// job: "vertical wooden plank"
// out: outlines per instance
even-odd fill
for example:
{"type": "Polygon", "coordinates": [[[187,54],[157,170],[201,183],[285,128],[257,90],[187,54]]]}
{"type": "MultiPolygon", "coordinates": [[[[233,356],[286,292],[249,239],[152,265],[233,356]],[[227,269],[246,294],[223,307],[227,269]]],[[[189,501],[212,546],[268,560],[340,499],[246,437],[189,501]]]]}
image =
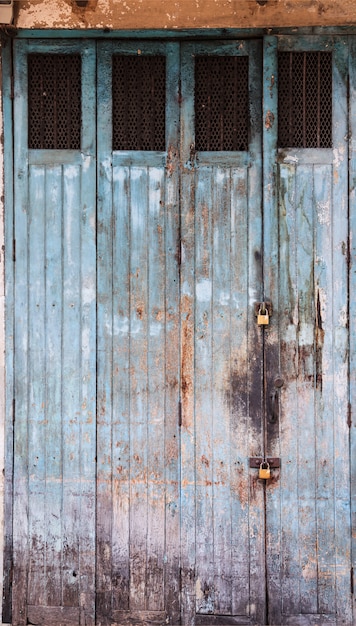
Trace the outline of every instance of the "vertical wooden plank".
{"type": "MultiPolygon", "coordinates": [[[[349,411],[350,443],[351,496],[351,521],[352,539],[351,554],[352,560],[351,581],[351,589],[355,589],[356,557],[356,437],[355,433],[356,428],[356,329],[352,321],[356,318],[356,283],[356,273],[355,269],[356,255],[356,40],[353,36],[349,41],[349,100],[350,106],[349,113],[350,135],[349,150],[350,168],[349,219],[350,239],[349,244],[350,248],[349,271],[349,307],[350,333],[349,337],[350,345],[350,404],[349,411]]],[[[352,593],[352,614],[354,622],[356,618],[356,595],[352,593]]]]}
{"type": "Polygon", "coordinates": [[[114,256],[113,269],[113,309],[116,313],[114,325],[114,335],[117,340],[113,354],[113,436],[113,466],[116,477],[115,487],[113,493],[113,522],[112,549],[115,556],[112,562],[113,609],[129,610],[130,565],[129,561],[130,541],[130,489],[129,485],[130,471],[130,353],[130,340],[128,332],[130,315],[129,308],[130,296],[129,285],[130,275],[129,256],[130,252],[129,199],[129,168],[116,168],[114,172],[114,188],[113,186],[115,237],[113,251],[114,256]]]}
{"type": "Polygon", "coordinates": [[[230,348],[228,352],[228,366],[229,384],[228,401],[230,413],[231,503],[232,533],[231,542],[231,569],[232,587],[231,610],[233,615],[243,615],[250,603],[250,563],[246,555],[250,555],[250,522],[249,511],[253,496],[250,492],[250,482],[253,478],[249,476],[248,460],[250,448],[250,434],[252,414],[249,398],[249,388],[250,372],[248,364],[249,334],[252,330],[249,321],[250,295],[246,289],[249,273],[249,248],[255,235],[259,238],[262,230],[258,229],[247,239],[249,216],[248,175],[244,167],[231,169],[230,260],[228,267],[231,276],[230,317],[230,348]]]}
{"type": "MultiPolygon", "coordinates": [[[[264,298],[272,301],[274,311],[268,328],[264,330],[265,352],[265,384],[264,393],[265,411],[269,410],[268,397],[275,392],[274,380],[280,369],[278,349],[279,339],[279,315],[278,226],[278,211],[275,185],[277,181],[276,159],[277,153],[277,99],[278,94],[277,65],[277,38],[268,35],[264,38],[263,51],[263,72],[262,76],[263,94],[262,130],[263,136],[263,276],[264,298]]],[[[279,471],[273,471],[275,480],[266,485],[266,582],[269,601],[268,608],[269,613],[268,618],[272,623],[279,623],[281,618],[280,613],[281,583],[280,574],[281,543],[280,520],[280,486],[278,481],[279,471]]],[[[267,455],[280,457],[279,436],[280,425],[267,418],[267,455]]]]}
{"type": "MultiPolygon", "coordinates": [[[[346,128],[345,65],[345,43],[340,38],[335,45],[333,84],[335,94],[333,132],[334,154],[331,185],[331,169],[329,175],[329,188],[327,184],[328,169],[314,168],[316,194],[313,203],[317,214],[316,245],[315,310],[316,323],[315,344],[317,402],[316,419],[317,444],[316,453],[317,487],[318,573],[318,610],[323,613],[339,611],[347,616],[349,609],[344,601],[348,594],[344,590],[348,588],[347,575],[349,568],[345,561],[336,568],[335,561],[337,553],[347,554],[345,547],[347,533],[343,535],[343,549],[336,548],[336,532],[338,501],[336,475],[335,471],[341,457],[345,459],[348,442],[347,424],[341,423],[336,427],[335,422],[343,412],[336,408],[339,403],[344,404],[344,412],[347,412],[347,388],[343,385],[346,379],[344,351],[336,347],[341,337],[345,337],[345,331],[337,327],[343,327],[347,303],[345,299],[345,256],[342,251],[347,239],[347,218],[343,209],[345,201],[347,169],[344,161],[346,128]],[[338,372],[344,370],[343,382],[338,380],[338,372]],[[336,352],[341,360],[336,370],[335,366],[336,352]],[[336,452],[336,447],[343,447],[342,456],[336,452]],[[330,551],[330,545],[335,546],[335,551],[330,551]],[[339,232],[343,232],[343,243],[339,232]]],[[[348,485],[347,472],[344,467],[342,473],[348,485]]],[[[343,528],[347,527],[347,520],[343,517],[343,528]]]]}
{"type": "Polygon", "coordinates": [[[195,465],[196,525],[196,613],[213,613],[215,606],[214,593],[214,564],[213,497],[213,401],[212,316],[212,265],[213,261],[212,238],[213,190],[217,182],[214,178],[215,170],[209,167],[199,167],[195,182],[195,255],[194,288],[195,306],[194,387],[196,430],[195,447],[196,461],[195,465]]]}
{"type": "Polygon", "coordinates": [[[226,391],[230,386],[230,372],[226,370],[226,364],[221,355],[229,355],[231,331],[230,324],[231,298],[230,290],[231,270],[231,222],[230,211],[231,189],[231,168],[216,167],[214,173],[215,182],[212,195],[214,211],[212,215],[212,328],[212,379],[213,383],[212,398],[212,415],[213,419],[212,430],[213,451],[212,460],[212,476],[214,501],[213,520],[214,578],[215,610],[218,614],[228,615],[232,613],[232,560],[231,555],[233,527],[231,512],[234,500],[236,497],[232,489],[235,454],[230,445],[231,429],[229,405],[226,401],[226,391]]]}
{"type": "MultiPolygon", "coordinates": [[[[96,572],[96,617],[100,625],[109,624],[111,620],[113,580],[117,580],[119,589],[127,593],[128,575],[125,582],[125,569],[122,570],[121,553],[117,547],[117,563],[113,573],[113,549],[119,544],[121,525],[117,528],[118,535],[114,540],[113,527],[113,509],[117,509],[120,504],[113,505],[121,491],[118,482],[113,483],[113,431],[121,421],[120,403],[124,403],[126,396],[122,385],[114,382],[123,380],[123,372],[118,370],[114,379],[112,369],[117,368],[123,334],[119,336],[119,345],[114,352],[114,332],[120,333],[119,324],[115,331],[113,319],[113,300],[117,292],[121,301],[116,303],[120,307],[117,313],[118,317],[125,314],[125,293],[120,290],[127,268],[124,262],[126,245],[121,247],[120,233],[127,235],[127,229],[122,229],[122,224],[113,209],[119,197],[124,215],[126,194],[114,180],[112,158],[112,125],[109,121],[112,115],[112,94],[111,65],[112,45],[108,42],[98,47],[98,111],[97,115],[98,139],[97,262],[98,317],[97,324],[97,349],[98,353],[97,378],[97,456],[98,460],[97,471],[96,572]],[[122,257],[123,265],[120,272],[116,266],[117,259],[122,257]],[[116,390],[118,392],[115,407],[113,407],[116,390]],[[114,288],[114,275],[118,281],[114,288]],[[112,272],[107,270],[113,268],[112,272]]],[[[123,433],[117,439],[119,462],[116,466],[115,475],[120,473],[125,461],[120,457],[126,453],[119,444],[124,438],[124,425],[122,424],[123,433]]],[[[127,608],[121,604],[121,594],[115,594],[116,608],[127,608]]],[[[128,360],[126,354],[123,362],[128,360]]]]}
{"type": "Polygon", "coordinates": [[[195,225],[195,190],[195,165],[190,148],[194,143],[194,101],[192,91],[194,72],[192,61],[192,50],[182,46],[181,69],[181,93],[183,97],[181,107],[181,158],[182,168],[180,180],[182,260],[180,276],[180,288],[181,302],[180,306],[181,324],[181,399],[182,421],[180,437],[181,457],[181,552],[182,622],[188,626],[193,626],[195,622],[195,549],[195,526],[196,522],[195,493],[195,413],[194,390],[194,362],[195,356],[194,331],[195,327],[194,316],[194,283],[195,261],[194,247],[195,225]]]}
{"type": "Polygon", "coordinates": [[[96,51],[94,42],[85,42],[82,51],[82,133],[81,196],[80,208],[81,224],[81,293],[81,382],[80,444],[81,472],[80,499],[81,529],[80,540],[80,620],[89,626],[95,623],[95,566],[96,474],[96,158],[95,111],[96,103],[96,51]]]}
{"type": "Polygon", "coordinates": [[[62,389],[63,451],[63,523],[62,574],[63,579],[62,598],[63,606],[72,606],[77,604],[80,587],[80,558],[79,551],[80,535],[78,501],[78,484],[80,480],[80,458],[78,452],[78,443],[80,435],[80,419],[79,415],[80,399],[80,329],[81,325],[80,306],[80,293],[78,287],[80,283],[80,248],[77,244],[80,240],[80,215],[77,209],[77,199],[80,195],[80,181],[78,169],[66,164],[63,168],[63,308],[62,331],[63,351],[62,372],[63,378],[66,382],[66,387],[62,389]]]}
{"type": "MultiPolygon", "coordinates": [[[[6,444],[7,436],[6,401],[7,392],[6,367],[6,350],[9,344],[6,338],[6,314],[5,310],[6,294],[6,275],[5,271],[6,247],[5,214],[5,194],[4,179],[7,175],[4,171],[4,157],[5,155],[4,134],[3,130],[3,139],[0,157],[0,165],[3,172],[0,184],[2,191],[1,213],[2,217],[0,223],[0,236],[2,255],[0,258],[2,263],[2,267],[0,275],[0,316],[1,342],[2,348],[0,358],[0,373],[1,387],[3,391],[0,398],[0,421],[1,425],[0,452],[2,471],[0,486],[2,505],[0,516],[0,523],[2,530],[1,539],[2,553],[3,557],[0,563],[0,576],[3,601],[6,597],[4,604],[6,608],[8,590],[7,575],[4,564],[6,568],[8,559],[7,550],[8,550],[4,516],[5,508],[9,513],[9,508],[5,501],[4,497],[6,492],[6,444]]],[[[6,69],[5,72],[5,77],[3,77],[3,58],[1,58],[0,67],[2,86],[2,91],[7,85],[6,69]]],[[[4,129],[4,104],[1,98],[0,105],[0,123],[4,129]]],[[[2,616],[3,608],[1,603],[0,610],[0,620],[3,621],[2,616]]],[[[10,208],[10,215],[12,220],[12,212],[10,208]]],[[[12,261],[10,256],[10,265],[12,265],[12,261]]],[[[10,510],[10,518],[12,518],[12,513],[10,510]]]]}
{"type": "Polygon", "coordinates": [[[334,286],[333,303],[335,326],[334,334],[333,355],[335,370],[334,436],[335,526],[336,545],[335,550],[336,588],[336,599],[337,613],[344,615],[344,619],[351,622],[352,617],[349,592],[350,588],[350,561],[351,539],[350,512],[350,468],[349,464],[350,444],[350,435],[347,416],[349,396],[348,366],[349,328],[347,316],[348,302],[348,257],[349,217],[348,194],[349,183],[348,138],[349,125],[348,116],[349,112],[348,99],[348,60],[349,50],[347,37],[336,38],[334,55],[335,59],[333,81],[335,98],[334,107],[334,149],[333,214],[333,282],[334,286]]]}
{"type": "MultiPolygon", "coordinates": [[[[248,203],[247,207],[248,221],[247,268],[248,266],[247,282],[245,288],[248,292],[247,325],[248,342],[247,375],[248,425],[249,437],[246,464],[249,465],[249,457],[263,456],[263,330],[256,325],[255,304],[263,299],[263,192],[262,188],[263,172],[263,148],[261,106],[264,97],[261,81],[262,50],[259,43],[245,45],[249,56],[250,129],[249,162],[247,177],[248,203]]],[[[249,493],[249,537],[250,599],[248,611],[252,621],[263,623],[266,618],[266,583],[264,574],[265,570],[265,550],[266,544],[264,483],[258,479],[258,473],[252,469],[249,473],[250,488],[249,493]]],[[[242,230],[241,237],[245,235],[242,230]]]]}
{"type": "MultiPolygon", "coordinates": [[[[283,452],[283,470],[280,475],[281,489],[281,516],[283,520],[290,515],[291,507],[295,507],[298,500],[298,480],[295,475],[295,469],[298,465],[298,401],[297,384],[298,362],[298,340],[297,336],[298,320],[297,267],[298,269],[296,211],[296,169],[294,164],[285,165],[281,163],[279,174],[279,205],[280,263],[284,270],[280,275],[279,305],[281,313],[276,312],[280,317],[280,335],[288,338],[283,346],[283,352],[281,356],[281,370],[284,382],[281,399],[283,410],[280,427],[284,445],[283,452]]],[[[298,516],[294,515],[293,520],[283,531],[281,550],[282,581],[281,585],[283,595],[281,601],[285,596],[290,605],[296,605],[299,613],[299,576],[295,577],[294,559],[299,551],[298,537],[299,529],[299,521],[298,516]]],[[[286,606],[286,613],[290,609],[286,606]]]]}
{"type": "Polygon", "coordinates": [[[164,433],[165,409],[165,286],[166,282],[164,241],[165,231],[164,182],[165,175],[161,168],[150,167],[148,173],[148,210],[147,214],[148,226],[148,293],[147,304],[148,326],[147,330],[148,336],[148,378],[147,451],[148,455],[147,464],[148,485],[147,490],[148,511],[147,518],[147,557],[146,608],[150,611],[161,611],[165,610],[164,599],[164,574],[165,534],[165,440],[164,433]]]}
{"type": "Polygon", "coordinates": [[[319,376],[316,404],[317,409],[315,417],[317,434],[315,455],[316,467],[316,519],[317,523],[318,603],[318,612],[326,613],[334,612],[336,608],[335,551],[335,517],[334,452],[334,396],[335,392],[333,354],[334,312],[327,315],[326,311],[332,306],[333,290],[333,253],[332,228],[333,212],[330,177],[332,170],[329,166],[328,171],[321,171],[316,181],[316,194],[314,207],[317,211],[316,250],[316,257],[323,260],[316,266],[315,289],[319,302],[315,301],[319,332],[322,332],[321,362],[318,366],[319,376]]]}
{"type": "MultiPolygon", "coordinates": [[[[290,475],[285,477],[285,493],[290,490],[290,483],[293,479],[292,472],[298,466],[297,491],[298,513],[298,525],[295,529],[295,537],[291,538],[288,548],[291,561],[289,569],[290,586],[296,588],[295,577],[299,579],[298,593],[292,596],[294,603],[288,601],[292,591],[289,587],[284,593],[283,613],[310,613],[317,612],[317,588],[316,521],[315,508],[316,486],[315,452],[316,436],[315,409],[317,390],[315,354],[315,343],[317,336],[316,326],[317,322],[315,300],[315,261],[317,253],[315,238],[315,186],[314,167],[298,165],[294,178],[295,190],[295,203],[294,210],[295,216],[296,264],[297,340],[298,344],[297,349],[298,366],[296,385],[296,393],[298,410],[296,422],[297,430],[296,434],[297,446],[296,455],[291,449],[290,464],[290,475]]],[[[290,418],[286,412],[285,419],[290,424],[290,418]]],[[[325,174],[330,174],[330,168],[325,174]]]]}
{"type": "Polygon", "coordinates": [[[176,43],[167,43],[166,71],[167,101],[166,133],[168,149],[165,184],[165,301],[165,375],[166,379],[165,406],[166,417],[164,426],[165,448],[165,473],[166,495],[165,522],[165,547],[166,555],[164,592],[165,596],[165,606],[168,610],[173,624],[180,622],[180,522],[181,510],[179,481],[180,477],[179,457],[180,399],[179,390],[180,368],[179,293],[180,232],[179,181],[180,174],[178,149],[180,117],[179,107],[180,71],[180,45],[176,43]]]}
{"type": "Polygon", "coordinates": [[[28,418],[28,463],[30,474],[28,480],[29,497],[28,508],[28,520],[30,539],[30,548],[28,590],[28,604],[46,605],[46,493],[45,485],[46,481],[46,354],[45,301],[45,272],[41,269],[45,267],[45,246],[46,238],[45,225],[46,203],[46,175],[44,167],[32,167],[29,173],[29,210],[28,233],[29,250],[28,257],[28,275],[30,288],[28,289],[29,327],[28,335],[29,349],[28,363],[29,367],[28,394],[29,399],[28,418]]]}
{"type": "Polygon", "coordinates": [[[314,281],[315,244],[314,231],[314,177],[310,166],[299,165],[297,158],[293,164],[280,164],[281,187],[280,192],[281,275],[280,309],[284,313],[281,319],[281,336],[286,338],[283,344],[282,361],[282,373],[284,380],[282,399],[281,431],[283,444],[283,472],[281,476],[282,494],[282,520],[287,519],[291,508],[297,506],[297,514],[293,516],[293,523],[283,525],[282,564],[282,610],[284,614],[312,613],[317,611],[316,579],[317,571],[316,551],[315,486],[315,418],[314,414],[315,398],[315,362],[314,353],[315,331],[314,281]],[[305,445],[306,437],[309,445],[305,445]]]}
{"type": "Polygon", "coordinates": [[[14,257],[13,253],[14,231],[14,177],[15,173],[13,167],[14,160],[13,149],[13,116],[11,94],[12,84],[12,45],[2,47],[2,96],[4,135],[4,205],[5,217],[4,221],[5,235],[5,247],[6,263],[4,268],[6,305],[5,310],[5,424],[4,493],[4,544],[3,589],[2,622],[11,623],[11,613],[12,599],[11,594],[13,558],[13,494],[14,430],[13,426],[14,416],[14,287],[14,257]]]}
{"type": "MultiPolygon", "coordinates": [[[[29,531],[26,511],[28,504],[28,491],[27,468],[28,440],[27,420],[28,410],[28,256],[27,245],[19,245],[15,266],[14,287],[15,308],[14,313],[14,359],[15,381],[14,388],[15,396],[18,400],[16,411],[16,427],[14,435],[14,498],[13,514],[14,520],[13,531],[13,604],[12,619],[14,624],[26,624],[27,618],[26,601],[29,558],[29,531]]],[[[27,241],[27,223],[28,217],[27,188],[28,182],[27,133],[24,127],[17,123],[14,129],[14,204],[16,211],[14,218],[14,229],[18,243],[27,241]]],[[[14,89],[14,119],[19,120],[27,119],[27,105],[23,96],[27,91],[26,62],[26,44],[14,44],[14,63],[17,79],[14,89]]]]}
{"type": "Polygon", "coordinates": [[[131,375],[130,396],[130,568],[131,572],[130,597],[130,610],[139,610],[146,607],[145,591],[147,564],[147,497],[147,420],[148,398],[147,380],[148,374],[148,343],[147,339],[148,303],[148,196],[147,192],[148,174],[146,167],[135,166],[130,169],[130,193],[131,203],[130,226],[130,360],[131,375]]]}
{"type": "Polygon", "coordinates": [[[46,496],[45,528],[46,588],[45,605],[61,606],[62,600],[62,471],[63,464],[62,453],[62,409],[61,398],[62,384],[62,293],[63,289],[62,262],[62,166],[47,167],[46,178],[46,206],[44,214],[46,235],[44,260],[45,264],[45,319],[46,353],[45,361],[46,393],[45,411],[46,429],[46,482],[45,486],[46,496]],[[60,445],[57,441],[60,432],[60,445]]]}

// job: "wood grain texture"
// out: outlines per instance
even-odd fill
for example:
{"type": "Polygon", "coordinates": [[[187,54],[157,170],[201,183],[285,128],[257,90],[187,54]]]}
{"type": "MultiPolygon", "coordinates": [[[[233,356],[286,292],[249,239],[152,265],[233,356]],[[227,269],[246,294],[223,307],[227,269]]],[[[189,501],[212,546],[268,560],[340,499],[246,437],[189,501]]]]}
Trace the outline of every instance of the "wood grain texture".
{"type": "MultiPolygon", "coordinates": [[[[348,341],[346,325],[347,294],[345,244],[347,240],[347,163],[343,157],[347,152],[347,137],[345,123],[347,41],[338,38],[333,44],[334,58],[333,81],[333,151],[304,150],[294,154],[293,150],[281,151],[278,161],[278,188],[280,253],[278,279],[273,297],[279,300],[279,317],[271,320],[279,334],[279,360],[274,363],[283,372],[284,384],[281,391],[281,408],[278,443],[283,463],[279,484],[271,493],[274,508],[268,509],[267,521],[272,537],[276,530],[275,514],[280,521],[281,602],[273,600],[270,605],[272,622],[313,623],[313,618],[306,616],[314,613],[321,622],[338,623],[335,614],[341,614],[347,623],[352,623],[349,571],[350,537],[349,522],[342,515],[348,507],[344,494],[350,479],[347,447],[349,439],[347,420],[348,392],[347,379],[348,341]]],[[[298,49],[330,49],[330,41],[304,39],[297,42],[298,49]]],[[[281,38],[281,49],[293,49],[293,41],[281,38]]]]}
{"type": "Polygon", "coordinates": [[[195,615],[221,614],[229,616],[239,613],[248,617],[250,610],[262,615],[264,610],[263,591],[261,587],[263,528],[258,520],[258,509],[263,497],[261,486],[255,483],[253,473],[249,476],[248,457],[252,450],[261,453],[261,363],[258,348],[262,336],[257,334],[251,302],[260,297],[261,207],[259,195],[261,156],[258,132],[260,119],[256,120],[255,109],[251,111],[253,134],[252,155],[198,153],[196,161],[191,149],[194,142],[194,93],[193,89],[194,55],[214,54],[218,55],[251,54],[250,79],[251,99],[257,110],[260,94],[254,64],[259,54],[255,47],[241,42],[233,45],[193,44],[184,46],[182,61],[182,135],[183,139],[182,204],[182,236],[184,247],[184,262],[182,266],[182,434],[182,523],[183,543],[188,549],[182,553],[183,585],[183,614],[185,623],[194,623],[195,615]]]}
{"type": "MultiPolygon", "coordinates": [[[[13,543],[12,537],[13,531],[13,486],[14,424],[13,420],[15,407],[14,382],[13,374],[14,370],[14,292],[13,288],[15,267],[13,254],[6,254],[5,275],[5,295],[6,299],[5,322],[6,333],[5,354],[5,368],[6,378],[4,391],[5,395],[5,408],[7,417],[5,427],[4,500],[4,568],[2,617],[3,623],[11,623],[12,601],[13,543]]],[[[5,200],[5,214],[12,217],[5,220],[5,250],[8,251],[14,248],[13,195],[13,152],[14,148],[12,139],[13,135],[13,122],[11,92],[11,50],[8,46],[3,57],[3,106],[4,126],[9,130],[4,139],[4,184],[6,189],[5,200]]]]}
{"type": "Polygon", "coordinates": [[[189,42],[137,41],[74,42],[15,41],[14,222],[7,224],[7,248],[16,236],[16,264],[7,267],[9,301],[8,328],[15,336],[8,343],[7,405],[9,413],[9,446],[12,450],[12,395],[16,397],[13,477],[11,460],[7,467],[8,494],[13,484],[13,537],[7,524],[8,563],[13,539],[13,624],[120,624],[257,624],[352,624],[350,491],[354,444],[353,428],[354,366],[352,318],[354,278],[348,267],[354,253],[354,143],[353,139],[355,95],[355,43],[352,37],[266,37],[262,46],[258,41],[189,42]],[[333,53],[333,149],[277,149],[278,50],[327,50],[333,53]],[[83,130],[81,151],[27,150],[27,51],[82,54],[83,130]],[[249,57],[250,138],[248,152],[196,152],[194,125],[194,59],[196,55],[249,57]],[[112,151],[112,54],[166,56],[166,150],[159,152],[112,151]],[[269,481],[261,481],[248,459],[264,455],[282,459],[269,481]],[[256,302],[272,300],[273,312],[267,329],[256,326],[256,302]]]}
{"type": "MultiPolygon", "coordinates": [[[[350,366],[350,398],[349,415],[350,437],[350,460],[351,482],[351,514],[352,536],[352,549],[351,553],[352,565],[351,578],[350,582],[354,590],[356,566],[356,546],[355,542],[356,520],[356,441],[355,433],[356,425],[355,411],[356,404],[356,379],[352,376],[356,369],[356,334],[351,321],[355,319],[356,311],[356,298],[352,295],[356,293],[356,273],[350,269],[355,265],[356,255],[356,197],[355,193],[356,187],[356,143],[355,141],[356,133],[356,41],[354,37],[350,43],[349,69],[350,77],[350,119],[351,137],[349,145],[350,149],[350,194],[349,198],[350,206],[349,262],[350,290],[349,312],[350,326],[350,350],[349,354],[350,366]]],[[[356,619],[355,608],[355,595],[354,598],[354,619],[356,619]]]]}
{"type": "MultiPolygon", "coordinates": [[[[160,153],[113,153],[111,137],[111,79],[109,57],[117,50],[112,43],[101,49],[99,60],[99,117],[100,121],[99,142],[98,297],[99,333],[98,391],[99,395],[98,446],[98,618],[101,623],[121,622],[154,619],[161,623],[168,605],[175,620],[179,614],[176,594],[179,582],[178,445],[179,394],[178,325],[178,287],[177,245],[179,241],[176,166],[177,125],[178,115],[174,96],[177,79],[167,102],[171,116],[168,128],[167,163],[160,153]]],[[[167,80],[177,78],[177,45],[145,44],[140,48],[142,54],[160,54],[167,57],[167,80]]],[[[137,48],[129,46],[127,51],[137,55],[137,48]]]]}
{"type": "MultiPolygon", "coordinates": [[[[21,297],[16,299],[15,312],[15,350],[17,361],[15,369],[16,396],[18,400],[15,434],[16,457],[14,461],[14,511],[17,522],[14,527],[14,555],[19,585],[15,585],[13,600],[13,624],[27,623],[26,605],[41,605],[49,615],[52,607],[69,606],[89,624],[94,621],[95,501],[95,344],[96,340],[95,305],[95,186],[94,161],[91,154],[95,148],[91,70],[93,45],[80,47],[83,60],[83,94],[85,102],[85,119],[82,142],[87,154],[76,154],[71,164],[62,164],[61,151],[52,152],[50,162],[38,164],[27,157],[26,72],[26,52],[41,49],[24,43],[16,48],[15,62],[22,68],[17,74],[15,111],[23,123],[16,126],[23,146],[15,158],[15,176],[29,182],[16,188],[15,236],[21,251],[16,267],[15,290],[21,297]],[[29,476],[25,479],[23,473],[25,467],[29,476]]],[[[78,45],[66,46],[65,51],[78,52],[78,45]]]]}

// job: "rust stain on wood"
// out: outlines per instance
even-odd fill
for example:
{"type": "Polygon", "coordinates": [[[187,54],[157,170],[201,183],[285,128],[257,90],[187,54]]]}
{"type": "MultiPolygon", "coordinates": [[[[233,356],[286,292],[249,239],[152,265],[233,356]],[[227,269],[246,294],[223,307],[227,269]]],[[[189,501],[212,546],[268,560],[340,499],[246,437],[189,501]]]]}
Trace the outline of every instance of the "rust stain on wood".
{"type": "Polygon", "coordinates": [[[268,112],[267,110],[265,121],[265,126],[267,130],[271,129],[273,127],[274,123],[274,113],[269,110],[268,112]]]}
{"type": "Polygon", "coordinates": [[[243,509],[248,505],[249,499],[249,482],[248,473],[245,472],[245,469],[243,464],[239,462],[235,462],[233,470],[232,470],[230,482],[231,492],[237,495],[239,501],[243,509]]]}
{"type": "Polygon", "coordinates": [[[176,147],[172,145],[171,144],[168,148],[167,154],[166,169],[168,177],[172,177],[175,171],[177,166],[179,153],[176,147]]]}

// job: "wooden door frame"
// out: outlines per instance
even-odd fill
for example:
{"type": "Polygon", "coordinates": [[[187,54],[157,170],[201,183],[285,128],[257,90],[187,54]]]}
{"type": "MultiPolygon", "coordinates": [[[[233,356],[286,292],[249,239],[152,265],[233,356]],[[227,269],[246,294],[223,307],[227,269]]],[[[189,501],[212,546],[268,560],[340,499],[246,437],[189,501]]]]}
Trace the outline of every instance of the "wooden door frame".
{"type": "Polygon", "coordinates": [[[1,274],[1,279],[4,283],[5,301],[5,318],[0,330],[1,336],[0,342],[5,346],[5,362],[4,377],[5,401],[1,409],[0,421],[1,425],[1,441],[3,441],[3,456],[0,460],[5,471],[1,473],[1,492],[3,496],[1,510],[1,540],[0,544],[3,550],[3,558],[0,566],[3,571],[1,578],[2,591],[4,600],[1,609],[2,622],[10,623],[12,614],[12,576],[13,562],[12,539],[13,509],[13,446],[14,426],[13,422],[15,409],[13,371],[14,373],[14,349],[13,338],[14,326],[12,313],[14,308],[13,277],[14,271],[13,262],[15,253],[13,227],[14,202],[13,145],[13,101],[12,78],[12,42],[7,40],[7,45],[2,47],[2,120],[4,132],[4,141],[2,145],[3,173],[2,182],[4,186],[4,197],[1,203],[1,222],[4,227],[4,239],[5,251],[14,250],[6,254],[4,270],[1,274]]]}

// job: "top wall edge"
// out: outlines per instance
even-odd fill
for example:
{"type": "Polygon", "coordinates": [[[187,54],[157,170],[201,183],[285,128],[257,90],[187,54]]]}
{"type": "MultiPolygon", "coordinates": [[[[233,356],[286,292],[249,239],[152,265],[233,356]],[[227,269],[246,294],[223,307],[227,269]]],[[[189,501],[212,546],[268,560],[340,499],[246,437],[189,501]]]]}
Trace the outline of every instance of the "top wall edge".
{"type": "Polygon", "coordinates": [[[145,29],[162,30],[223,29],[256,29],[304,27],[356,26],[356,4],[354,0],[173,0],[169,3],[165,0],[78,0],[21,0],[14,0],[13,18],[12,23],[16,28],[26,29],[127,30],[141,30],[145,29]]]}

